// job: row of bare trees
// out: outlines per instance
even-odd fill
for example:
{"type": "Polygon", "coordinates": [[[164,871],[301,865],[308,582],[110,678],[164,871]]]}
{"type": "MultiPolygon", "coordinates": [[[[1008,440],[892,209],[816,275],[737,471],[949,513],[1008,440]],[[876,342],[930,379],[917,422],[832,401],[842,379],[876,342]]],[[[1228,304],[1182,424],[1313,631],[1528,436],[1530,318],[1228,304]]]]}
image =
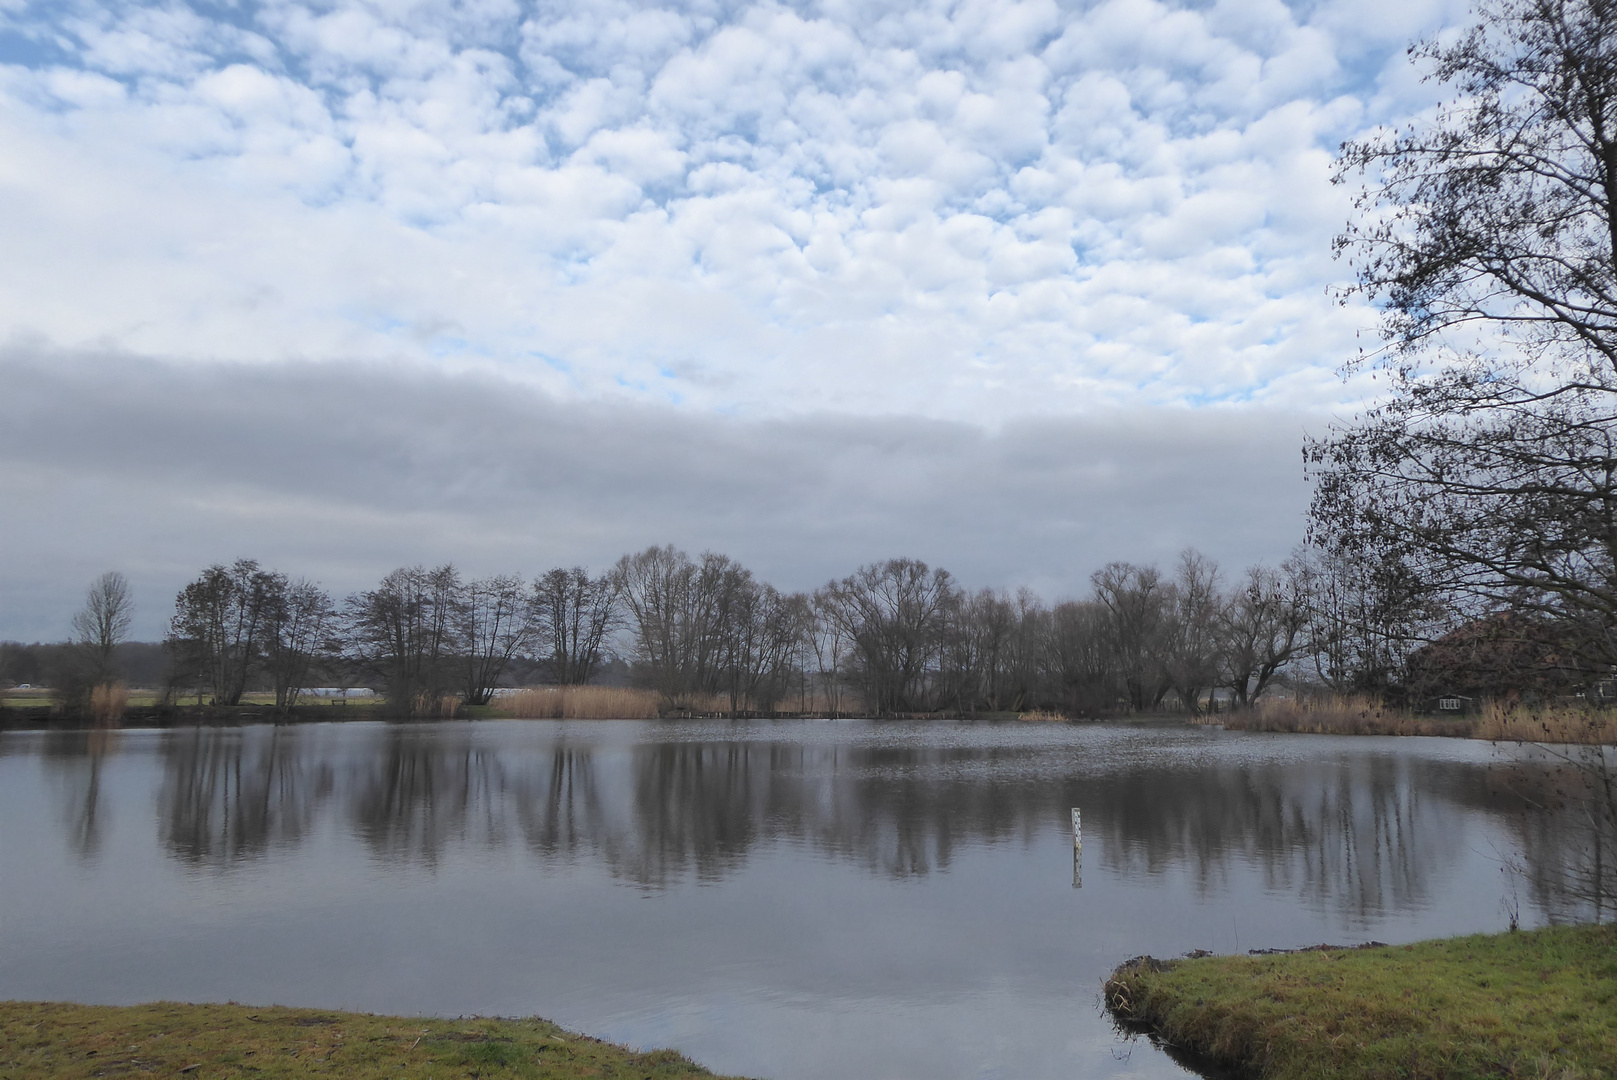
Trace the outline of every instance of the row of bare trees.
{"type": "Polygon", "coordinates": [[[1078,715],[1177,707],[1196,712],[1216,699],[1247,707],[1287,676],[1337,693],[1385,692],[1404,678],[1404,662],[1438,619],[1385,566],[1302,551],[1278,567],[1252,566],[1228,582],[1213,561],[1193,550],[1183,552],[1171,574],[1149,565],[1113,562],[1091,576],[1089,596],[1048,606],[1030,591],[966,590],[946,570],[904,558],[869,564],[810,593],[782,594],[724,555],[706,553],[696,560],[672,547],[653,548],[621,559],[605,580],[623,605],[625,636],[619,647],[671,704],[701,693],[725,695],[732,707],[769,711],[794,694],[828,711],[971,713],[1047,709],[1078,715]]]}
{"type": "Polygon", "coordinates": [[[773,710],[794,696],[831,712],[864,711],[873,713],[1019,711],[1043,707],[1081,714],[1159,707],[1172,697],[1192,710],[1223,686],[1243,705],[1265,691],[1312,643],[1307,573],[1290,564],[1286,570],[1250,569],[1237,589],[1224,590],[1216,566],[1193,551],[1182,556],[1177,576],[1166,578],[1155,568],[1115,563],[1094,575],[1092,597],[1048,607],[1030,592],[965,591],[947,571],[909,558],[872,563],[811,593],[783,594],[725,555],[707,553],[695,559],[669,545],[623,557],[606,578],[624,610],[625,650],[643,679],[675,707],[700,695],[722,695],[731,709],[773,710]]]}
{"type": "MultiPolygon", "coordinates": [[[[670,709],[713,708],[717,698],[732,712],[811,708],[838,713],[978,713],[1042,709],[1085,715],[1176,706],[1196,713],[1216,698],[1244,707],[1291,673],[1345,691],[1383,686],[1412,639],[1408,612],[1387,609],[1387,590],[1354,566],[1295,557],[1278,568],[1252,566],[1227,586],[1214,562],[1188,549],[1172,572],[1116,561],[1093,574],[1088,596],[1048,606],[1031,591],[964,590],[947,570],[903,558],[871,563],[810,593],[782,593],[728,556],[663,546],[624,556],[604,574],[557,567],[528,582],[514,573],[467,579],[451,565],[404,567],[339,603],[318,585],[244,560],[209,567],[178,593],[166,644],[173,665],[171,684],[221,705],[238,705],[248,690],[269,690],[284,709],[315,683],[378,685],[401,711],[436,713],[447,698],[479,706],[512,681],[587,684],[621,658],[638,684],[657,690],[670,709]]],[[[115,573],[97,581],[75,623],[87,686],[112,680],[111,650],[128,627],[128,584],[115,573]]]]}
{"type": "Polygon", "coordinates": [[[280,708],[290,707],[314,679],[360,679],[382,685],[390,701],[413,712],[433,709],[445,696],[454,695],[472,704],[486,704],[514,661],[538,653],[547,660],[551,680],[566,683],[588,683],[606,654],[607,638],[616,626],[616,588],[604,577],[592,577],[580,568],[554,568],[530,584],[515,574],[464,579],[453,566],[400,568],[387,574],[375,588],[355,594],[339,605],[317,584],[263,568],[254,560],[239,560],[230,566],[212,565],[178,593],[168,643],[175,660],[175,683],[192,686],[222,706],[238,704],[250,685],[270,685],[280,708]]]}

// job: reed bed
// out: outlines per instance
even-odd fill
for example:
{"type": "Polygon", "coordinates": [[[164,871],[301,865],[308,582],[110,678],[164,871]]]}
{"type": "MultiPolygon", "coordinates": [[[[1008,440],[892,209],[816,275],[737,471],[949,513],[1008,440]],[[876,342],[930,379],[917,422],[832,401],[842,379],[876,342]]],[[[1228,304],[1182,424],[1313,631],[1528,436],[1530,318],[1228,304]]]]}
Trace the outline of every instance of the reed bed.
{"type": "Polygon", "coordinates": [[[1017,714],[1017,720],[1024,722],[1066,722],[1068,718],[1061,713],[1044,710],[1034,710],[1017,714]]]}
{"type": "Polygon", "coordinates": [[[1195,718],[1196,723],[1221,724],[1230,730],[1361,735],[1431,735],[1534,743],[1599,745],[1617,743],[1617,720],[1612,713],[1574,703],[1527,706],[1514,703],[1487,703],[1478,715],[1449,717],[1420,716],[1403,709],[1389,708],[1372,697],[1360,695],[1298,700],[1265,701],[1248,710],[1195,718]]]}
{"type": "Polygon", "coordinates": [[[453,694],[437,695],[423,692],[416,695],[411,704],[410,716],[418,718],[453,719],[459,714],[462,706],[461,698],[453,694]]]}
{"type": "Polygon", "coordinates": [[[91,720],[98,725],[113,725],[121,721],[129,703],[129,692],[127,686],[121,682],[97,685],[90,690],[89,709],[91,720]]]}
{"type": "Polygon", "coordinates": [[[654,691],[638,689],[594,686],[524,688],[495,698],[490,705],[497,713],[515,718],[540,719],[651,719],[659,716],[660,696],[654,691]]]}
{"type": "Polygon", "coordinates": [[[1564,744],[1600,745],[1617,743],[1617,722],[1611,713],[1579,705],[1549,705],[1533,707],[1503,703],[1489,703],[1483,710],[1478,722],[1476,736],[1488,740],[1564,744]]]}
{"type": "Polygon", "coordinates": [[[1195,718],[1197,723],[1220,724],[1231,730],[1325,734],[1376,735],[1417,735],[1473,737],[1479,726],[1474,718],[1442,718],[1417,716],[1404,710],[1389,708],[1373,697],[1361,695],[1310,699],[1261,701],[1251,709],[1195,718]]]}

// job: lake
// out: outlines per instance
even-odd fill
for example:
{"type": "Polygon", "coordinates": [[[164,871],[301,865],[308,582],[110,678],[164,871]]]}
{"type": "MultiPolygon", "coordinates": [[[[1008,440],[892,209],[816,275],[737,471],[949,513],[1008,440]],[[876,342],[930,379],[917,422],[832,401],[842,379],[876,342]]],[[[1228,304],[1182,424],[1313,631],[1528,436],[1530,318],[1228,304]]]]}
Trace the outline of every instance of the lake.
{"type": "Polygon", "coordinates": [[[1201,728],[1002,723],[511,721],[0,734],[0,997],[126,1003],[163,999],[294,1005],[408,1014],[541,1015],[590,1034],[639,1046],[675,1046],[716,1071],[771,1078],[1185,1077],[1186,1072],[1147,1042],[1120,1039],[1098,1005],[1104,975],[1130,956],[1419,938],[1505,928],[1512,909],[1526,926],[1579,913],[1557,888],[1570,835],[1554,819],[1526,811],[1520,791],[1545,781],[1540,767],[1482,742],[1269,735],[1201,728]],[[1074,866],[1070,809],[1083,811],[1082,866],[1074,866]]]}

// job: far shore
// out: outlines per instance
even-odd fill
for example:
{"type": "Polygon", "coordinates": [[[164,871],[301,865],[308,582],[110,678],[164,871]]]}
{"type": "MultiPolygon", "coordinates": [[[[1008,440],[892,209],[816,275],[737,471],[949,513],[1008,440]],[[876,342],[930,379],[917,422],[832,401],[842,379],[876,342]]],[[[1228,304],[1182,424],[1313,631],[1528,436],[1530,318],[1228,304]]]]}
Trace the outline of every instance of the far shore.
{"type": "Polygon", "coordinates": [[[1617,743],[1617,711],[1578,704],[1485,703],[1460,714],[1431,714],[1390,707],[1370,697],[1265,700],[1252,707],[1207,709],[1197,713],[1169,710],[1074,716],[1046,710],[961,713],[956,711],[903,713],[874,717],[856,709],[833,710],[814,703],[806,709],[794,701],[766,711],[743,701],[732,711],[726,698],[715,694],[671,703],[653,691],[618,687],[528,687],[505,693],[487,705],[469,706],[453,695],[434,700],[427,709],[409,714],[380,696],[334,697],[301,696],[292,707],[276,707],[272,695],[253,693],[237,706],[164,700],[158,691],[131,690],[114,716],[66,710],[43,689],[0,691],[0,730],[80,729],[90,727],[168,727],[319,723],[363,720],[512,719],[642,720],[661,719],[850,719],[1123,724],[1139,726],[1210,726],[1236,731],[1297,734],[1426,736],[1520,743],[1601,745],[1617,743]]]}

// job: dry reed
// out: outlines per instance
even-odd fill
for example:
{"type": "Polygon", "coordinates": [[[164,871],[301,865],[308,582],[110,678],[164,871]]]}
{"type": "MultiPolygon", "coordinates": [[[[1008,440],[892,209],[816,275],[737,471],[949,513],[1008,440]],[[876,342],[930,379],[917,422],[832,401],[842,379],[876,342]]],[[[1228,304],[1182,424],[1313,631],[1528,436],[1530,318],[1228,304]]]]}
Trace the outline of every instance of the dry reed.
{"type": "Polygon", "coordinates": [[[1025,722],[1065,722],[1068,718],[1060,713],[1044,710],[1034,710],[1017,714],[1017,720],[1025,722]]]}
{"type": "Polygon", "coordinates": [[[1611,713],[1576,704],[1527,706],[1517,704],[1491,702],[1483,710],[1477,726],[1477,737],[1500,741],[1596,745],[1617,743],[1617,725],[1611,713]]]}
{"type": "Polygon", "coordinates": [[[1226,729],[1294,733],[1372,735],[1428,735],[1470,737],[1476,733],[1477,722],[1470,718],[1448,719],[1416,716],[1404,710],[1389,708],[1373,697],[1354,695],[1314,699],[1261,701],[1252,708],[1218,715],[1196,717],[1196,723],[1223,724],[1226,729]]]}
{"type": "Polygon", "coordinates": [[[416,695],[411,703],[411,717],[421,718],[452,719],[458,715],[463,701],[457,696],[452,694],[436,695],[422,691],[416,695]]]}
{"type": "Polygon", "coordinates": [[[99,725],[109,725],[116,724],[122,720],[129,701],[129,694],[127,686],[121,682],[101,684],[90,689],[89,710],[92,721],[99,725]]]}
{"type": "Polygon", "coordinates": [[[492,708],[501,714],[515,718],[550,719],[651,719],[659,716],[659,696],[655,691],[599,686],[569,686],[526,688],[496,697],[491,703],[492,708]]]}

